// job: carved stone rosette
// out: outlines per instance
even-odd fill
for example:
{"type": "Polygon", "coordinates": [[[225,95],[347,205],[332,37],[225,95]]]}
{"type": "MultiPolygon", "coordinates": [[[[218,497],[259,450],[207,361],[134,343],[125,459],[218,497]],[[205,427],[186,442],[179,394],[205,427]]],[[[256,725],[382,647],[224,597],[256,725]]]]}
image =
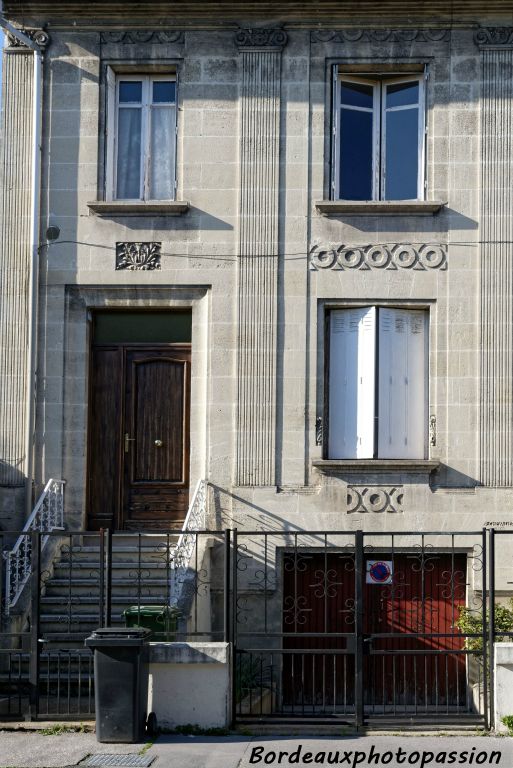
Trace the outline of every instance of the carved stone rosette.
{"type": "Polygon", "coordinates": [[[102,31],[100,38],[102,43],[125,44],[151,43],[155,44],[174,43],[184,43],[184,33],[180,31],[164,30],[130,30],[128,31],[102,31]]]}
{"type": "Polygon", "coordinates": [[[418,270],[447,269],[447,244],[424,244],[419,246],[410,244],[362,245],[350,246],[343,244],[334,247],[324,247],[316,245],[311,249],[309,263],[311,269],[365,270],[374,269],[411,269],[418,270]]]}
{"type": "Polygon", "coordinates": [[[283,30],[278,28],[276,29],[241,29],[236,33],[234,38],[236,46],[240,49],[254,49],[277,50],[281,51],[286,44],[288,39],[288,34],[283,30]]]}
{"type": "Polygon", "coordinates": [[[311,32],[311,40],[315,43],[324,43],[331,42],[342,43],[365,42],[379,43],[392,42],[447,42],[450,38],[450,30],[445,29],[351,29],[337,30],[315,30],[311,32]]]}
{"type": "Polygon", "coordinates": [[[116,245],[116,270],[160,270],[161,266],[161,242],[118,242],[116,245]]]}
{"type": "Polygon", "coordinates": [[[387,487],[347,486],[347,513],[390,513],[403,512],[403,491],[402,486],[387,487]]]}
{"type": "Polygon", "coordinates": [[[513,27],[491,27],[487,28],[479,28],[474,34],[474,40],[477,45],[482,46],[513,46],[513,27]]]}

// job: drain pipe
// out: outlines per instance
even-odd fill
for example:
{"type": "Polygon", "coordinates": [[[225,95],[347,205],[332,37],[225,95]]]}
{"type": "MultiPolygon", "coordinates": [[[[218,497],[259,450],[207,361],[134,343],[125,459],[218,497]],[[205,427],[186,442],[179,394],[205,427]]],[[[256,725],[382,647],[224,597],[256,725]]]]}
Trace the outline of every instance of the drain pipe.
{"type": "Polygon", "coordinates": [[[42,136],[42,78],[44,46],[50,41],[47,32],[38,29],[32,37],[14,26],[3,17],[1,2],[0,4],[0,26],[23,45],[33,51],[33,92],[32,115],[31,189],[30,268],[29,274],[27,372],[26,432],[25,436],[26,474],[25,502],[27,520],[32,510],[32,486],[34,470],[34,445],[36,386],[37,344],[37,320],[39,265],[40,197],[42,136]]]}

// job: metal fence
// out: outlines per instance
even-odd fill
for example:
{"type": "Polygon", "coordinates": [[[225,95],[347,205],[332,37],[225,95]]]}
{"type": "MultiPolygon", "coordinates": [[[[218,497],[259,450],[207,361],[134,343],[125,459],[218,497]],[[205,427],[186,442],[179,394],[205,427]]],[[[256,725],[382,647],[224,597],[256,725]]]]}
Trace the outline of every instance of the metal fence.
{"type": "Polygon", "coordinates": [[[233,722],[272,721],[310,721],[354,725],[415,723],[445,725],[464,722],[491,725],[493,648],[496,642],[513,638],[513,610],[507,624],[513,573],[510,530],[463,532],[261,531],[188,531],[188,564],[177,556],[177,532],[132,533],[88,532],[25,532],[33,564],[31,576],[10,615],[3,614],[0,638],[0,717],[94,718],[94,686],[92,656],[83,641],[98,626],[124,626],[127,609],[137,623],[149,604],[177,618],[163,623],[157,639],[172,641],[230,641],[233,645],[233,722]],[[42,536],[49,537],[42,552],[42,536]]]}

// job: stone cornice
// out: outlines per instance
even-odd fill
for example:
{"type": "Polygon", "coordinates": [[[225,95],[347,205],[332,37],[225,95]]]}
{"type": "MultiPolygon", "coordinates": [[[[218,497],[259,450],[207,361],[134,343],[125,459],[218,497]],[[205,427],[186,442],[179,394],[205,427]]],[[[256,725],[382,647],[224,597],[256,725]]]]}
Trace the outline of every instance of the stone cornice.
{"type": "Polygon", "coordinates": [[[371,29],[350,28],[335,30],[315,30],[311,32],[311,40],[315,43],[326,43],[330,42],[341,43],[368,42],[378,43],[393,42],[447,42],[450,38],[450,29],[442,29],[407,28],[401,29],[371,29]]]}
{"type": "Polygon", "coordinates": [[[257,28],[255,29],[241,29],[236,32],[234,38],[235,43],[238,48],[244,50],[264,50],[268,51],[273,50],[281,51],[288,41],[288,35],[282,28],[267,29],[257,28]]]}
{"type": "Polygon", "coordinates": [[[509,46],[513,47],[513,27],[488,27],[486,28],[480,28],[474,32],[474,40],[477,45],[482,46],[509,46]]]}
{"type": "MultiPolygon", "coordinates": [[[[31,40],[43,51],[50,43],[50,37],[46,31],[42,29],[28,29],[20,28],[20,31],[31,40]]],[[[7,43],[6,48],[7,50],[25,52],[30,50],[21,40],[11,33],[7,32],[6,37],[7,43]]]]}

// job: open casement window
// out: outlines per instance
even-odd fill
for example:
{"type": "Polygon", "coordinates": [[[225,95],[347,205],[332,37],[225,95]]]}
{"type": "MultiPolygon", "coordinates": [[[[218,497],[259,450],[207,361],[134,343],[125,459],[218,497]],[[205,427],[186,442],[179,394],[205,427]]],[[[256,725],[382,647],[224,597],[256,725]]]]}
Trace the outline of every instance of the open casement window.
{"type": "Polygon", "coordinates": [[[175,74],[163,75],[131,75],[117,74],[109,70],[108,83],[109,98],[108,118],[107,198],[113,200],[171,200],[175,199],[176,179],[176,78],[175,74]]]}
{"type": "Polygon", "coordinates": [[[333,176],[332,186],[334,198],[344,200],[407,200],[424,199],[425,91],[423,75],[367,77],[361,77],[340,73],[336,69],[334,83],[333,176]]]}
{"type": "Polygon", "coordinates": [[[378,307],[364,307],[348,309],[332,310],[329,317],[329,380],[328,459],[421,459],[426,458],[426,436],[428,381],[428,316],[426,311],[378,307]]]}

